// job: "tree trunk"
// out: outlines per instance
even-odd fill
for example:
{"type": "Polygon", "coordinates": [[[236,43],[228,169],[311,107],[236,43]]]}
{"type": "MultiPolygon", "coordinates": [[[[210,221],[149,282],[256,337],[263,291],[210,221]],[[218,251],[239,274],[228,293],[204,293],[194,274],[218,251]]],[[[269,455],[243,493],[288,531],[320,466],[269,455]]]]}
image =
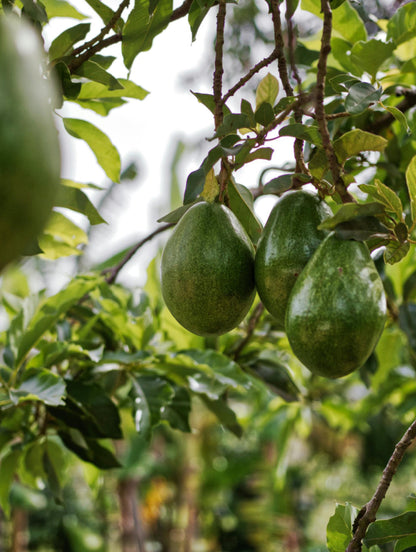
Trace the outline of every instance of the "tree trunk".
{"type": "Polygon", "coordinates": [[[26,552],[28,544],[28,521],[27,512],[20,508],[15,508],[12,513],[12,519],[11,552],[26,552]]]}
{"type": "Polygon", "coordinates": [[[146,552],[145,538],[143,526],[139,510],[139,505],[137,496],[138,488],[138,480],[131,478],[127,478],[119,481],[117,489],[120,507],[121,548],[122,552],[146,552]]]}

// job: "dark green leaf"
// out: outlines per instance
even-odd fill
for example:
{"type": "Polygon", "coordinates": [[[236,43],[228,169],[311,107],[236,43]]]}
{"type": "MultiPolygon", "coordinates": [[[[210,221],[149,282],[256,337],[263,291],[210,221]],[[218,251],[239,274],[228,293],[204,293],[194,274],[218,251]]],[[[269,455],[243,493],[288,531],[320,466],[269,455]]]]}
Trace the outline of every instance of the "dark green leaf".
{"type": "Polygon", "coordinates": [[[151,376],[141,376],[135,379],[133,390],[134,396],[134,418],[136,429],[147,440],[150,436],[152,428],[158,424],[161,420],[163,411],[167,405],[169,405],[174,396],[174,391],[171,386],[166,380],[159,377],[151,376]]]}
{"type": "Polygon", "coordinates": [[[271,104],[264,101],[258,108],[255,113],[255,121],[261,125],[266,126],[271,123],[274,119],[274,113],[273,108],[271,104]]]}
{"type": "Polygon", "coordinates": [[[16,449],[11,450],[2,457],[0,463],[0,506],[7,517],[10,512],[9,492],[16,472],[18,467],[18,462],[21,455],[21,451],[16,449]]]}
{"type": "Polygon", "coordinates": [[[61,87],[63,96],[67,98],[72,100],[77,98],[81,90],[81,83],[76,83],[71,80],[71,75],[67,66],[64,62],[58,62],[54,68],[57,75],[58,82],[59,82],[61,87]]]}
{"type": "Polygon", "coordinates": [[[65,383],[61,377],[47,370],[33,368],[25,372],[21,382],[17,388],[10,390],[10,396],[14,403],[18,403],[24,401],[40,401],[46,404],[55,406],[63,403],[63,397],[65,394],[65,383]]]}
{"type": "Polygon", "coordinates": [[[174,393],[173,397],[171,397],[169,404],[166,405],[161,412],[161,419],[169,423],[172,428],[185,432],[190,432],[191,430],[189,423],[189,417],[191,410],[191,399],[189,394],[186,389],[178,386],[172,386],[174,393]]]}
{"type": "Polygon", "coordinates": [[[110,22],[114,15],[114,11],[100,0],[86,0],[87,2],[90,6],[101,18],[105,25],[106,24],[110,22]]]}
{"type": "Polygon", "coordinates": [[[232,133],[239,129],[250,128],[250,119],[245,113],[235,114],[231,113],[231,114],[225,116],[222,124],[218,128],[215,134],[216,137],[220,136],[224,136],[228,134],[232,133]]]}
{"type": "MultiPolygon", "coordinates": [[[[214,114],[215,112],[215,107],[216,107],[213,95],[210,94],[193,92],[191,91],[192,93],[198,100],[201,103],[210,110],[210,112],[214,114]]],[[[222,109],[224,117],[225,116],[231,114],[230,110],[229,109],[226,105],[223,105],[222,109]]],[[[194,0],[195,3],[198,0],[194,0]]]]}
{"type": "Polygon", "coordinates": [[[389,229],[385,226],[374,216],[361,216],[348,221],[339,223],[334,230],[340,239],[347,240],[351,239],[359,241],[365,241],[375,237],[386,239],[390,237],[389,229]]]}
{"type": "Polygon", "coordinates": [[[174,210],[157,220],[157,222],[161,222],[170,223],[176,224],[189,209],[190,208],[198,202],[198,200],[195,200],[190,203],[186,203],[186,204],[174,210]]]}
{"type": "Polygon", "coordinates": [[[380,99],[382,94],[382,89],[376,89],[368,83],[362,82],[353,85],[349,90],[349,92],[345,101],[345,107],[348,112],[354,115],[360,114],[380,99]]]}
{"type": "Polygon", "coordinates": [[[215,0],[207,0],[203,2],[199,0],[194,0],[191,5],[191,7],[188,16],[188,21],[191,29],[192,35],[192,41],[194,41],[199,28],[203,20],[204,20],[210,9],[215,3],[215,0]]]}
{"type": "Polygon", "coordinates": [[[384,254],[384,259],[386,263],[390,264],[394,264],[399,262],[406,256],[410,249],[410,245],[408,242],[402,243],[394,241],[390,241],[386,246],[384,254]]]}
{"type": "Polygon", "coordinates": [[[300,393],[298,388],[292,379],[288,369],[281,363],[279,361],[261,357],[249,365],[254,374],[267,384],[273,392],[282,397],[285,401],[290,402],[298,400],[300,393]]]}
{"type": "Polygon", "coordinates": [[[416,536],[412,536],[408,537],[400,538],[396,543],[394,550],[394,552],[416,552],[416,536]]]}
{"type": "Polygon", "coordinates": [[[67,55],[72,51],[74,45],[85,38],[90,29],[90,23],[80,23],[63,31],[60,35],[53,40],[49,49],[48,56],[49,54],[49,62],[67,55]]]}
{"type": "Polygon", "coordinates": [[[410,347],[416,352],[416,303],[405,303],[399,306],[399,323],[400,327],[407,337],[410,347]]]}
{"type": "Polygon", "coordinates": [[[184,198],[184,204],[186,205],[193,204],[204,189],[206,174],[204,167],[201,167],[195,171],[191,172],[188,176],[186,183],[184,198]]]}
{"type": "Polygon", "coordinates": [[[172,10],[172,0],[160,0],[151,15],[149,13],[149,0],[136,0],[133,8],[129,15],[123,30],[122,52],[124,60],[125,66],[130,69],[134,60],[139,53],[150,49],[154,38],[166,28],[169,23],[172,10]]]}
{"type": "Polygon", "coordinates": [[[366,546],[379,545],[396,540],[396,539],[411,536],[416,536],[416,512],[411,511],[389,519],[378,520],[370,524],[364,538],[364,542],[366,546]]]}
{"type": "Polygon", "coordinates": [[[123,88],[122,84],[112,75],[104,69],[97,63],[90,60],[86,60],[76,71],[76,75],[84,77],[92,81],[100,83],[106,86],[110,90],[122,90],[123,88]]]}
{"type": "Polygon", "coordinates": [[[280,195],[291,188],[293,184],[293,174],[284,174],[272,179],[265,184],[263,189],[263,193],[268,194],[273,194],[280,195]]]}
{"type": "Polygon", "coordinates": [[[108,469],[117,468],[121,466],[119,462],[112,452],[107,448],[103,446],[93,439],[86,439],[76,430],[71,430],[69,431],[59,431],[58,434],[65,446],[83,460],[93,464],[100,469],[108,469]]]}
{"type": "Polygon", "coordinates": [[[416,271],[415,271],[410,274],[410,275],[405,281],[403,285],[403,294],[402,292],[404,302],[408,302],[412,295],[416,290],[416,271]]]}
{"type": "Polygon", "coordinates": [[[48,22],[48,17],[44,5],[40,2],[36,2],[33,0],[22,0],[23,8],[22,12],[29,18],[34,22],[41,23],[39,24],[44,24],[48,22]]]}

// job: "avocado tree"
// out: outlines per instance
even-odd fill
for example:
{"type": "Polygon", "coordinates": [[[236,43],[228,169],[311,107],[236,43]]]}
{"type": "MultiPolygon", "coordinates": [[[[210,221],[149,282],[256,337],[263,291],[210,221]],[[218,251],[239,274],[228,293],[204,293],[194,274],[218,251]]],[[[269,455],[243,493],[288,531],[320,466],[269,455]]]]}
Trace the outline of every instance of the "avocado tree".
{"type": "MultiPolygon", "coordinates": [[[[337,0],[270,0],[265,3],[188,0],[176,7],[171,0],[124,0],[114,8],[98,0],[87,0],[97,21],[85,21],[79,5],[62,0],[3,1],[2,20],[31,26],[44,50],[44,62],[32,59],[37,72],[57,86],[45,96],[69,136],[87,142],[111,183],[129,178],[129,168],[121,172],[121,156],[108,136],[87,118],[90,110],[104,117],[132,100],[145,100],[147,92],[131,80],[113,75],[114,51],[129,71],[138,56],[146,56],[155,39],[179,19],[186,18],[194,41],[205,18],[213,24],[214,43],[208,54],[212,68],[211,92],[192,91],[188,100],[211,112],[212,125],[203,159],[183,180],[183,202],[156,222],[151,234],[98,265],[75,271],[67,285],[57,292],[32,290],[30,274],[40,274],[63,256],[79,256],[88,246],[88,232],[75,223],[70,211],[83,215],[90,228],[104,221],[89,192],[99,185],[63,179],[56,183],[54,206],[36,244],[27,243],[14,254],[28,254],[3,269],[1,293],[4,329],[1,335],[0,396],[0,504],[3,512],[4,542],[21,551],[21,513],[31,511],[33,527],[48,524],[55,540],[30,532],[30,549],[107,550],[116,545],[125,552],[135,550],[198,550],[409,551],[416,549],[416,506],[400,475],[416,462],[410,450],[416,438],[416,305],[415,301],[416,151],[415,133],[416,79],[416,3],[337,0]],[[148,265],[145,289],[130,289],[118,283],[119,273],[147,242],[171,232],[159,280],[160,256],[148,265]],[[71,479],[87,481],[96,494],[89,513],[75,514],[71,479]],[[266,195],[282,197],[264,230],[257,214],[256,201],[266,195]],[[52,18],[65,18],[68,27],[50,41],[43,40],[52,18]],[[258,181],[246,187],[238,181],[248,163],[258,165],[258,181]],[[278,156],[281,137],[293,138],[293,153],[287,161],[278,156]],[[217,287],[203,279],[212,267],[222,276],[217,287]],[[85,109],[85,119],[66,116],[73,104],[85,109]],[[121,538],[114,536],[113,512],[120,512],[121,538]],[[319,514],[326,495],[331,497],[332,511],[319,514]],[[259,516],[243,508],[249,494],[259,516]],[[386,495],[393,481],[398,481],[392,503],[386,495]],[[250,531],[243,532],[242,521],[250,520],[250,531]],[[322,468],[322,455],[332,461],[322,468]],[[307,501],[313,480],[314,498],[307,501]],[[92,22],[102,30],[90,33],[92,22]]],[[[38,199],[42,194],[42,176],[35,168],[29,139],[19,127],[14,148],[0,158],[0,171],[11,161],[31,169],[38,199]]],[[[20,59],[9,55],[10,41],[0,26],[0,65],[23,80],[27,77],[20,59]]],[[[22,234],[6,200],[1,208],[1,221],[22,234]]],[[[22,119],[19,91],[5,112],[22,119]]],[[[6,103],[7,77],[0,85],[0,111],[6,103]]],[[[39,159],[56,171],[56,153],[39,159]]],[[[7,119],[0,121],[0,139],[7,143],[7,119]]],[[[18,179],[14,185],[21,200],[26,184],[18,179]]],[[[44,209],[36,200],[33,211],[44,209]]]]}

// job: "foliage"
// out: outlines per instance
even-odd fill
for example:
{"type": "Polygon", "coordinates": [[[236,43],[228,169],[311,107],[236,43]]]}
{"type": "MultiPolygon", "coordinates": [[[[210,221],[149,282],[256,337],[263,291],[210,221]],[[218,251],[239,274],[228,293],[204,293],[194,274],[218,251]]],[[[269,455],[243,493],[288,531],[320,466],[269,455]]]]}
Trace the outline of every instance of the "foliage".
{"type": "Polygon", "coordinates": [[[114,58],[101,52],[116,43],[127,70],[139,56],[151,49],[155,38],[180,17],[187,17],[194,41],[202,22],[211,10],[217,13],[214,50],[210,52],[214,73],[212,93],[193,92],[188,101],[197,101],[214,116],[209,153],[185,179],[184,202],[160,220],[166,223],[132,248],[75,277],[59,292],[30,290],[30,269],[44,270],[44,262],[83,253],[89,235],[75,223],[68,210],[82,215],[91,227],[104,221],[90,197],[98,185],[62,180],[52,217],[39,241],[34,263],[12,265],[2,273],[1,295],[5,330],[1,333],[0,398],[0,507],[16,526],[19,511],[29,512],[30,549],[106,550],[119,545],[114,513],[121,509],[123,549],[131,536],[123,524],[127,517],[125,494],[131,486],[136,501],[139,483],[143,527],[132,536],[164,549],[239,550],[366,551],[411,551],[415,546],[414,495],[409,496],[409,476],[416,460],[410,453],[395,477],[392,491],[377,517],[357,528],[381,507],[370,502],[365,513],[359,506],[369,500],[397,442],[403,443],[392,457],[397,466],[415,436],[399,441],[416,414],[416,272],[414,267],[416,212],[415,78],[416,4],[410,2],[382,15],[371,2],[312,0],[240,4],[194,0],[173,9],[171,0],[123,0],[115,11],[99,0],[87,0],[102,28],[94,37],[86,17],[66,0],[3,2],[3,8],[29,20],[41,36],[54,16],[77,20],[46,45],[44,75],[59,82],[59,97],[50,99],[57,114],[74,103],[85,109],[85,118],[63,117],[67,134],[88,144],[107,177],[115,184],[122,179],[122,158],[110,138],[88,120],[89,111],[105,116],[132,100],[146,101],[147,90],[112,73],[114,58]],[[305,186],[313,187],[332,207],[333,215],[320,226],[335,231],[341,239],[364,241],[373,252],[388,300],[389,319],[374,353],[359,371],[335,382],[310,375],[291,352],[286,336],[257,300],[243,324],[216,339],[196,337],[179,326],[162,302],[158,277],[159,256],[149,266],[145,290],[127,289],[116,282],[120,270],[147,240],[171,227],[193,203],[215,196],[228,204],[255,244],[263,230],[256,214],[256,198],[266,194],[276,195],[305,186]],[[256,46],[270,49],[263,59],[248,62],[247,48],[241,56],[243,70],[236,78],[222,77],[227,56],[240,55],[229,22],[250,29],[256,46]],[[262,168],[256,188],[249,189],[239,183],[239,169],[254,161],[262,168]],[[273,155],[277,164],[280,137],[293,137],[293,161],[285,166],[270,164],[273,155]],[[87,507],[71,492],[73,480],[86,500],[87,507]],[[282,174],[266,180],[271,168],[282,174]],[[41,531],[47,519],[49,533],[41,531]],[[222,46],[230,37],[230,49],[222,46]]]}

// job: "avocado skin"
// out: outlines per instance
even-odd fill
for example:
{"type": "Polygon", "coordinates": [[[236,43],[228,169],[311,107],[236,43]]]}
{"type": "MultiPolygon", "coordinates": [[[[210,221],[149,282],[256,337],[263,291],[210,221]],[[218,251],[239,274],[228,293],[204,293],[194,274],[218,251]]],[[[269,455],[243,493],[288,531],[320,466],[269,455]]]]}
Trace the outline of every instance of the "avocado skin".
{"type": "Polygon", "coordinates": [[[50,101],[53,91],[49,82],[41,76],[40,69],[42,62],[42,49],[39,38],[29,24],[13,16],[0,16],[0,216],[0,234],[2,238],[0,250],[0,269],[24,252],[44,226],[53,206],[55,196],[60,180],[60,154],[57,130],[54,124],[50,101]]]}
{"type": "Polygon", "coordinates": [[[330,208],[314,194],[304,191],[294,191],[284,195],[273,208],[269,216],[258,245],[255,261],[255,280],[258,293],[266,309],[272,314],[280,328],[284,330],[285,313],[290,293],[297,278],[316,249],[327,234],[327,231],[317,230],[317,226],[325,219],[332,215],[330,208]]]}
{"type": "Polygon", "coordinates": [[[234,214],[226,206],[216,203],[200,202],[189,209],[177,224],[164,249],[161,262],[161,282],[162,294],[167,307],[179,323],[189,331],[202,336],[212,336],[224,334],[238,325],[246,315],[255,297],[254,268],[254,248],[247,234],[234,214]]]}
{"type": "Polygon", "coordinates": [[[366,245],[362,242],[338,240],[332,232],[322,243],[312,257],[295,284],[290,296],[286,316],[286,330],[288,339],[294,353],[299,359],[312,373],[330,378],[342,377],[361,367],[373,351],[383,330],[386,317],[386,301],[382,282],[366,245]]]}

